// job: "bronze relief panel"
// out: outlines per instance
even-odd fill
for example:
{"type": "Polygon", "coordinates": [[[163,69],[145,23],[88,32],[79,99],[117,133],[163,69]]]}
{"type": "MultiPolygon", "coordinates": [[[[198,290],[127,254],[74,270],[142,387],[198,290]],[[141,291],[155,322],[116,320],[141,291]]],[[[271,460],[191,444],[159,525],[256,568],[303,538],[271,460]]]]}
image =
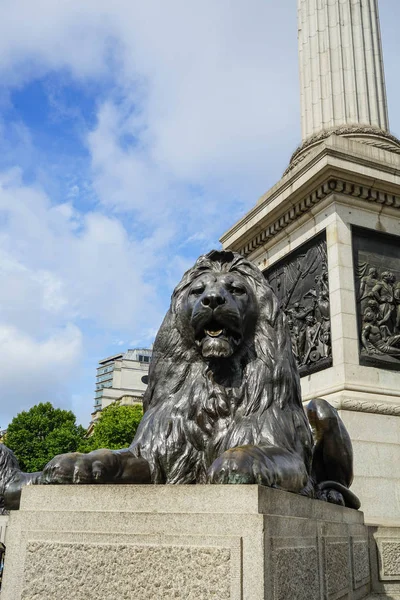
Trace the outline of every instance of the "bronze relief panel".
{"type": "Polygon", "coordinates": [[[331,333],[327,255],[326,236],[324,232],[305,244],[265,271],[264,275],[277,296],[287,317],[291,335],[293,351],[299,368],[300,377],[332,366],[331,333]]]}
{"type": "Polygon", "coordinates": [[[366,229],[353,227],[353,246],[357,311],[360,351],[360,365],[400,370],[400,237],[366,229]]]}

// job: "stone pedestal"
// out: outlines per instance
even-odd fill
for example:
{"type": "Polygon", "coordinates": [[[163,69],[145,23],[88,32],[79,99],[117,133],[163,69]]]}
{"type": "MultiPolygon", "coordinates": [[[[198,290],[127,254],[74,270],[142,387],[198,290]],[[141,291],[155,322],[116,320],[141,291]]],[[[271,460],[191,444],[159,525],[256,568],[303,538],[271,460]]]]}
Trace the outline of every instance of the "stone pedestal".
{"type": "Polygon", "coordinates": [[[368,533],[362,513],[272,489],[256,486],[122,486],[41,486],[24,488],[20,510],[12,513],[8,530],[4,585],[0,600],[173,600],[335,600],[340,598],[357,600],[368,596],[370,589],[370,573],[368,553],[368,533]]]}
{"type": "MultiPolygon", "coordinates": [[[[366,239],[385,234],[396,242],[391,246],[396,257],[385,260],[380,255],[379,276],[397,260],[395,271],[396,282],[400,281],[400,155],[382,144],[380,148],[370,145],[369,140],[358,141],[332,135],[294,162],[279,182],[259,199],[255,207],[226,233],[221,240],[225,249],[238,251],[256,263],[266,275],[283,261],[302,254],[314,240],[323,238],[326,253],[319,261],[324,262],[327,276],[322,282],[320,271],[318,281],[311,275],[308,287],[314,286],[313,294],[299,296],[300,304],[311,304],[314,297],[321,294],[322,283],[328,288],[326,296],[329,305],[330,363],[321,359],[320,367],[303,374],[301,380],[303,399],[305,403],[314,397],[324,397],[337,408],[352,438],[355,458],[355,478],[353,489],[360,498],[367,522],[384,524],[387,520],[400,522],[400,386],[400,357],[379,356],[377,364],[366,364],[369,358],[362,346],[361,333],[362,323],[358,314],[360,263],[355,260],[354,235],[361,227],[366,239]]],[[[292,279],[303,276],[301,270],[296,272],[296,261],[291,271],[292,279]]],[[[283,278],[274,277],[275,289],[283,286],[283,278]]],[[[371,266],[376,257],[373,245],[371,266]]],[[[283,293],[281,299],[283,306],[286,300],[283,293]]],[[[318,351],[323,352],[322,343],[318,351]]]]}

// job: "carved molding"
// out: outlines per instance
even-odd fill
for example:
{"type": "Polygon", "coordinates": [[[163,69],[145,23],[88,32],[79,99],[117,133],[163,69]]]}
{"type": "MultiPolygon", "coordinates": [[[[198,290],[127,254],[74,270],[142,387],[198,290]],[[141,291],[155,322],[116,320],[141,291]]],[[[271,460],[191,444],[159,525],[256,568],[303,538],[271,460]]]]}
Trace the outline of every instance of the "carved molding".
{"type": "Polygon", "coordinates": [[[341,400],[334,400],[329,402],[338,410],[347,410],[357,412],[362,412],[386,415],[389,416],[400,416],[400,404],[378,403],[352,399],[345,399],[341,400]]]}
{"type": "Polygon", "coordinates": [[[309,212],[311,208],[330,195],[334,193],[338,193],[371,203],[375,203],[384,206],[388,206],[400,210],[400,196],[390,194],[374,189],[370,187],[351,183],[337,179],[330,179],[310,194],[289,208],[286,212],[267,227],[256,235],[252,240],[239,249],[235,250],[246,257],[275,236],[283,229],[296,220],[303,214],[309,212]]]}
{"type": "Polygon", "coordinates": [[[369,136],[368,142],[364,142],[380,148],[382,143],[387,147],[383,148],[400,155],[400,140],[390,133],[389,132],[379,128],[368,126],[342,126],[342,127],[324,130],[306,140],[298,147],[292,155],[290,161],[290,166],[288,170],[292,167],[294,162],[303,152],[316,144],[326,139],[332,135],[345,136],[369,136]]]}

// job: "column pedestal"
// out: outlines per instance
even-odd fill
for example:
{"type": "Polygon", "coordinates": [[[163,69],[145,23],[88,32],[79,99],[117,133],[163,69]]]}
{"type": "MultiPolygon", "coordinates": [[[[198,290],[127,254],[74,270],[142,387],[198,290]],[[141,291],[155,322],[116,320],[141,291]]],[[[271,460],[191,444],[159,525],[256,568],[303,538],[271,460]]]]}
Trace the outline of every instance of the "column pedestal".
{"type": "MultiPolygon", "coordinates": [[[[400,522],[400,356],[388,353],[383,338],[397,335],[395,320],[400,301],[378,302],[376,319],[380,321],[382,311],[391,312],[388,330],[375,330],[376,353],[368,354],[361,337],[365,329],[368,298],[360,300],[360,282],[377,263],[377,284],[386,270],[393,272],[396,281],[391,284],[393,292],[400,279],[400,156],[396,153],[333,135],[316,147],[257,202],[256,206],[221,238],[224,248],[240,252],[255,262],[266,275],[286,311],[292,328],[294,349],[298,352],[303,399],[305,403],[314,397],[323,397],[339,409],[352,439],[355,457],[355,472],[354,491],[360,498],[368,523],[400,522]],[[356,255],[355,244],[359,230],[364,233],[365,249],[371,244],[369,255],[363,250],[356,255]],[[309,324],[305,316],[307,310],[312,314],[309,324]],[[364,312],[360,316],[360,301],[364,312]],[[385,256],[385,239],[388,249],[385,256]]],[[[394,336],[390,343],[399,345],[394,336]]],[[[372,340],[370,328],[367,337],[372,340]]]]}

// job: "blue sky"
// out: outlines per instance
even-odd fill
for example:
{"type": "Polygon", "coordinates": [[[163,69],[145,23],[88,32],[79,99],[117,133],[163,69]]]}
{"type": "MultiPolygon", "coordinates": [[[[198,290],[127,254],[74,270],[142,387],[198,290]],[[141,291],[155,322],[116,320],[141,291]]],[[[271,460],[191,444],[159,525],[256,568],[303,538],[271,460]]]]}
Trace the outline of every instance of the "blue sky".
{"type": "MultiPolygon", "coordinates": [[[[98,359],[130,347],[150,345],[166,310],[173,287],[199,254],[219,245],[218,238],[279,179],[300,139],[300,129],[295,0],[253,0],[246,2],[204,0],[195,4],[186,0],[113,0],[58,0],[2,0],[0,30],[0,332],[1,395],[0,404],[0,429],[19,411],[43,400],[74,410],[80,422],[87,426],[93,403],[95,371],[98,359]]],[[[381,0],[380,6],[391,128],[400,137],[400,114],[398,110],[399,0],[381,0]]]]}

